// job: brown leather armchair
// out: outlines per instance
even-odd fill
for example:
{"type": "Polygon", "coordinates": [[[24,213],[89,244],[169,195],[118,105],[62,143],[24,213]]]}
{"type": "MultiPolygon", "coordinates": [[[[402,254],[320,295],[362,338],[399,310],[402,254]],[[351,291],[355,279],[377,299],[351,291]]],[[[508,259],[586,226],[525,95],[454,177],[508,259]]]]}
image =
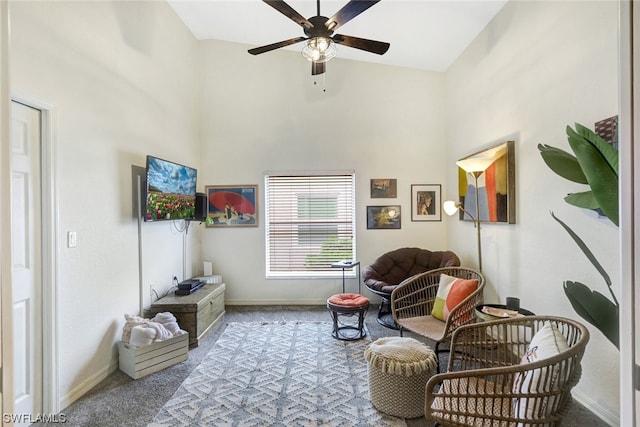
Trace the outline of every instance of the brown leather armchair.
{"type": "Polygon", "coordinates": [[[412,247],[407,247],[394,250],[382,255],[370,264],[362,268],[362,276],[365,286],[373,293],[380,296],[382,300],[378,312],[377,321],[382,325],[394,329],[400,329],[391,316],[390,297],[394,289],[403,281],[419,273],[439,268],[460,266],[460,260],[456,254],[450,251],[433,251],[412,247]]]}

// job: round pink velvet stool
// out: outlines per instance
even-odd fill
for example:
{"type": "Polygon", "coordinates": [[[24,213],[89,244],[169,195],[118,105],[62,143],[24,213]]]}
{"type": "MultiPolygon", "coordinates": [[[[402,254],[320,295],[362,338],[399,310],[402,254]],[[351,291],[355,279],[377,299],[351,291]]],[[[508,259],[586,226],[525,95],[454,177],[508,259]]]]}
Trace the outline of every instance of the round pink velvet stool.
{"type": "Polygon", "coordinates": [[[332,336],[337,339],[342,340],[355,340],[360,339],[366,336],[364,321],[369,306],[369,302],[368,298],[360,294],[350,293],[342,293],[331,296],[327,301],[327,305],[333,321],[333,327],[332,336]],[[357,318],[354,320],[348,318],[357,318]]]}

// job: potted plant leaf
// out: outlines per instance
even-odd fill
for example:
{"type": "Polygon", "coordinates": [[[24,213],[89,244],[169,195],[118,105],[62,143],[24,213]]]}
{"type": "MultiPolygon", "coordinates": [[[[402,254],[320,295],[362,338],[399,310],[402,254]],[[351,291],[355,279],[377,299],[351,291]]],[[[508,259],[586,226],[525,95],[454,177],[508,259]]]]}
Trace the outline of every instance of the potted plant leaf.
{"type": "MultiPolygon", "coordinates": [[[[562,177],[575,183],[587,185],[589,189],[579,193],[568,194],[564,199],[567,203],[580,208],[591,209],[608,218],[617,226],[619,225],[618,198],[618,150],[594,132],[576,122],[575,130],[567,125],[566,131],[570,147],[574,154],[548,145],[539,144],[538,148],[543,159],[551,170],[562,177]]],[[[564,228],[603,278],[611,298],[591,289],[583,283],[567,280],[563,282],[564,291],[576,313],[603,333],[610,342],[619,348],[619,304],[613,291],[610,277],[581,238],[564,222],[551,212],[551,216],[564,228]]]]}

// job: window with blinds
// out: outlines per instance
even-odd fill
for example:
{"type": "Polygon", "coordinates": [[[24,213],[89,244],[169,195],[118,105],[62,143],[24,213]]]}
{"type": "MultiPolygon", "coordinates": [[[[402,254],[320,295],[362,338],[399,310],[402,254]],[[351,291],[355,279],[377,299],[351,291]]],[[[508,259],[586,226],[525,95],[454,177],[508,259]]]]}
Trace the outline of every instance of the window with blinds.
{"type": "Polygon", "coordinates": [[[351,172],[342,173],[300,174],[269,173],[265,177],[266,235],[266,278],[309,277],[342,277],[342,269],[331,268],[331,264],[338,261],[355,259],[355,174],[351,172]]]}

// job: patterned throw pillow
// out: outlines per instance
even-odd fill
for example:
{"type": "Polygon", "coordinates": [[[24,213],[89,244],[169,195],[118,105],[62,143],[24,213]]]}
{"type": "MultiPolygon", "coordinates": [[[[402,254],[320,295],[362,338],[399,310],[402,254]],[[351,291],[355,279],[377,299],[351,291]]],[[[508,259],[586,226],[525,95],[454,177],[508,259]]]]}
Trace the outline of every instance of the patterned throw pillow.
{"type": "MultiPolygon", "coordinates": [[[[443,312],[445,321],[447,320],[451,311],[459,304],[475,291],[478,289],[478,279],[472,279],[468,280],[458,279],[452,283],[447,296],[443,312]]],[[[461,317],[461,321],[468,321],[472,314],[468,314],[466,318],[461,317]]]]}
{"type": "Polygon", "coordinates": [[[469,295],[478,288],[478,279],[463,279],[450,276],[445,274],[441,274],[440,280],[435,302],[431,313],[433,317],[443,321],[446,321],[451,310],[469,295]],[[449,294],[452,297],[449,299],[449,294]]]}
{"type": "MultiPolygon", "coordinates": [[[[555,356],[569,349],[568,343],[558,328],[548,321],[533,337],[524,356],[521,361],[521,365],[532,363],[555,356]]],[[[527,371],[519,374],[514,381],[513,389],[514,393],[540,393],[556,390],[567,380],[559,377],[559,367],[555,365],[527,371]]],[[[536,413],[546,414],[556,398],[540,397],[542,398],[514,398],[514,411],[516,416],[529,419],[536,413]]],[[[568,366],[564,372],[569,371],[568,366]]]]}

